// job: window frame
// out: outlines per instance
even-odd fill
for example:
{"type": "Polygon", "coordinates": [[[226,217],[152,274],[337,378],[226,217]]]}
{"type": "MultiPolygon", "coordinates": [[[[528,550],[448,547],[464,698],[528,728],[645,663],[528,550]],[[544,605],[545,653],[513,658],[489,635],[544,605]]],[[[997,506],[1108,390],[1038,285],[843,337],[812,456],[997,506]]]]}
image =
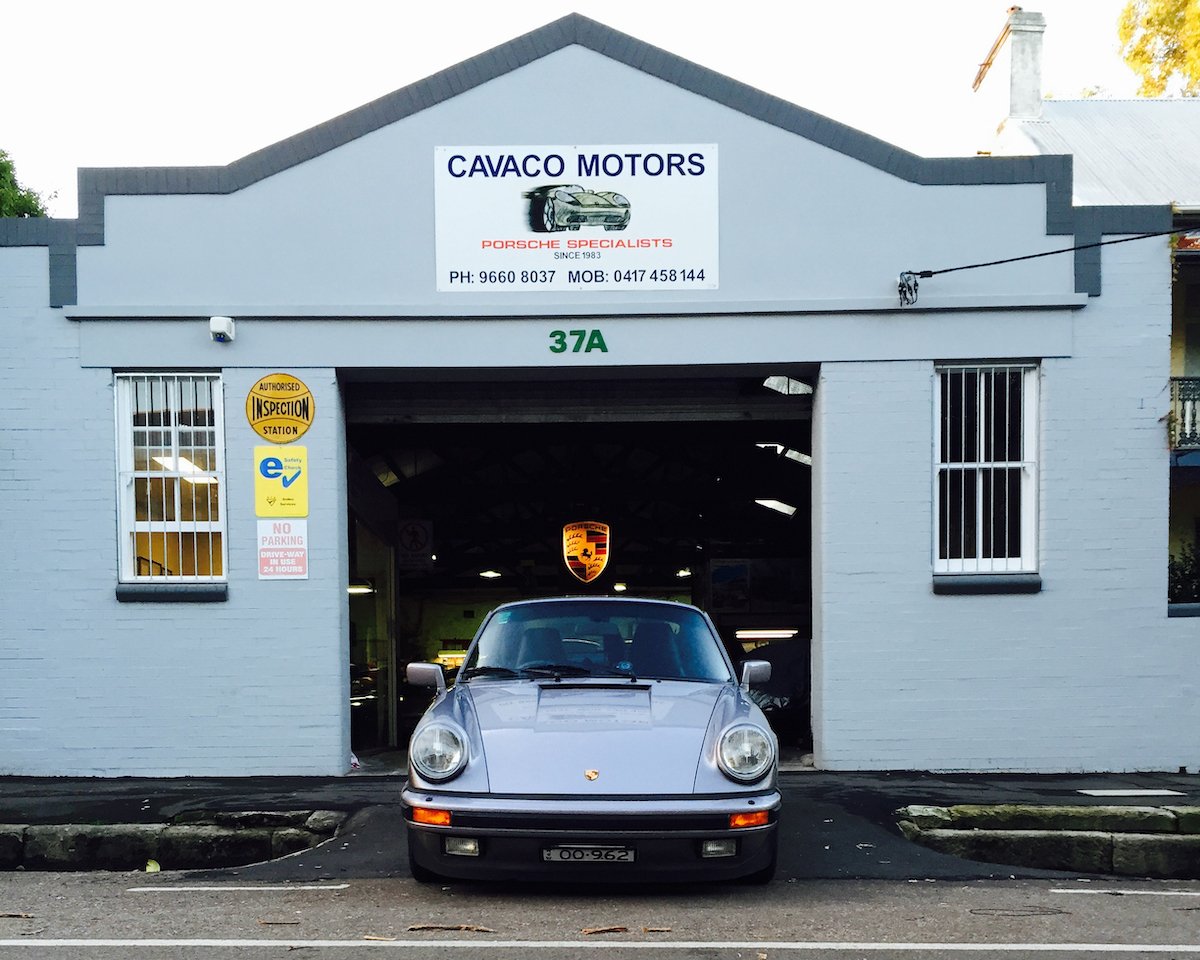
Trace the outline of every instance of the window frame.
{"type": "MultiPolygon", "coordinates": [[[[932,471],[932,527],[931,560],[935,577],[981,581],[985,578],[1014,582],[1039,571],[1040,428],[1041,365],[1030,361],[988,361],[934,363],[933,376],[932,471]],[[989,488],[982,478],[999,470],[1019,470],[1019,525],[1020,553],[1016,556],[985,556],[986,522],[997,513],[994,500],[990,514],[985,508],[985,488],[994,493],[994,478],[989,488]],[[943,374],[977,373],[973,402],[975,409],[974,440],[976,460],[953,460],[943,450],[942,422],[945,399],[943,395],[943,374]],[[974,556],[942,557],[943,527],[943,473],[950,477],[951,471],[974,475],[974,556]],[[1020,394],[1019,457],[986,459],[982,455],[989,446],[994,450],[1001,442],[988,419],[996,410],[986,402],[985,376],[1020,372],[1020,394]]],[[[1022,584],[1022,589],[1040,586],[1040,578],[1037,583],[1022,584]]],[[[936,592],[976,592],[945,589],[936,592]]],[[[1001,587],[991,592],[1007,592],[1001,587]]]]}
{"type": "MultiPolygon", "coordinates": [[[[116,428],[118,572],[118,588],[130,585],[140,588],[172,587],[177,591],[202,589],[207,585],[223,585],[228,583],[228,530],[223,378],[219,372],[209,371],[134,371],[114,373],[114,411],[116,428]],[[210,557],[219,560],[219,573],[162,574],[140,573],[135,538],[140,533],[168,537],[173,534],[209,537],[210,557]],[[136,468],[135,430],[142,428],[134,424],[134,399],[138,383],[170,384],[170,424],[147,424],[144,429],[170,432],[170,454],[174,467],[160,464],[160,468],[136,468]],[[216,519],[184,518],[183,493],[188,476],[195,476],[195,469],[180,469],[180,459],[190,449],[195,456],[196,445],[180,444],[180,432],[186,430],[212,430],[211,456],[213,468],[202,471],[216,480],[215,502],[210,500],[210,512],[215,507],[216,519]],[[138,519],[136,490],[138,481],[171,481],[173,518],[138,519]],[[211,425],[180,424],[178,414],[183,408],[181,391],[184,381],[207,381],[212,417],[211,425]],[[219,552],[213,549],[214,537],[219,543],[219,552]]],[[[146,599],[140,592],[127,598],[146,599]]],[[[165,449],[165,445],[152,446],[147,449],[165,449]]]]}

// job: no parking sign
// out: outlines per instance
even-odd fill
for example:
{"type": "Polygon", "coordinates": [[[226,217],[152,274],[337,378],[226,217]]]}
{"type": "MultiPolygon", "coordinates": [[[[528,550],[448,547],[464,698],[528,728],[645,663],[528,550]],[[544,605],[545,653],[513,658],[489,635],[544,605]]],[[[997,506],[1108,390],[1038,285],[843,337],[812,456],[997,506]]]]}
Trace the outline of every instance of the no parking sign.
{"type": "Polygon", "coordinates": [[[308,579],[307,519],[290,520],[257,520],[258,536],[259,579],[308,579]]]}

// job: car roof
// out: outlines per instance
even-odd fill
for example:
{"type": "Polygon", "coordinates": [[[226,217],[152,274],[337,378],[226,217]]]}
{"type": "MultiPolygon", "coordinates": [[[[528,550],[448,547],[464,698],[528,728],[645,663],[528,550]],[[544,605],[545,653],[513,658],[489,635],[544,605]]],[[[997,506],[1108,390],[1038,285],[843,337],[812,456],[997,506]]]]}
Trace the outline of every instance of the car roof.
{"type": "Polygon", "coordinates": [[[663,607],[701,612],[698,607],[678,601],[636,597],[619,596],[563,595],[563,596],[536,598],[507,602],[496,607],[495,611],[518,607],[557,603],[566,601],[571,602],[581,602],[608,604],[628,604],[632,603],[661,605],[663,607]]]}

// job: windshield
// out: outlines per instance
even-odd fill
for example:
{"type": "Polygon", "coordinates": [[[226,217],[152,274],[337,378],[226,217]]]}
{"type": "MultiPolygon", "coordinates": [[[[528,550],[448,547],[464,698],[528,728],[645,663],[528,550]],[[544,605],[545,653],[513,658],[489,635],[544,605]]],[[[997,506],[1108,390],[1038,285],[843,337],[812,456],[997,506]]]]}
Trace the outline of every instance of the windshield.
{"type": "Polygon", "coordinates": [[[695,680],[725,682],[733,678],[718,641],[702,615],[694,609],[651,603],[576,600],[532,603],[505,608],[490,618],[465,662],[459,679],[554,676],[565,677],[589,676],[695,680]]]}

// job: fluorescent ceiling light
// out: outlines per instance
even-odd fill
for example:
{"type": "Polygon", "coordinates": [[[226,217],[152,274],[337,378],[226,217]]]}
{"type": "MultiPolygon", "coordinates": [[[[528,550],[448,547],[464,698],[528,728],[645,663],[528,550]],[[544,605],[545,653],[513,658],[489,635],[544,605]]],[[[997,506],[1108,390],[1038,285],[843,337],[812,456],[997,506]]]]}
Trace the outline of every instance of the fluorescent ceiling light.
{"type": "Polygon", "coordinates": [[[501,577],[503,575],[498,571],[491,569],[480,572],[479,577],[487,579],[493,579],[501,577]]]}
{"type": "Polygon", "coordinates": [[[762,385],[768,389],[787,395],[811,395],[814,391],[812,386],[787,376],[773,376],[765,379],[762,385]]]}
{"type": "Polygon", "coordinates": [[[772,450],[777,454],[799,463],[810,466],[812,465],[812,457],[799,451],[785,447],[785,445],[776,443],[757,443],[756,445],[759,449],[768,450],[772,450]]]}
{"type": "Polygon", "coordinates": [[[375,591],[374,583],[369,579],[363,578],[355,578],[350,580],[347,592],[351,595],[364,595],[373,594],[375,591]]]}
{"type": "Polygon", "coordinates": [[[737,629],[735,635],[738,640],[763,640],[790,639],[800,631],[791,628],[765,629],[737,629]]]}
{"type": "Polygon", "coordinates": [[[692,574],[690,568],[685,567],[678,570],[675,574],[677,578],[689,578],[692,574]]]}
{"type": "Polygon", "coordinates": [[[217,482],[217,478],[203,471],[187,458],[182,456],[176,457],[156,457],[151,458],[166,470],[178,473],[181,479],[187,482],[195,484],[211,484],[217,482]]]}
{"type": "Polygon", "coordinates": [[[775,499],[755,499],[755,503],[772,510],[791,516],[797,512],[797,507],[791,505],[775,499]]]}

